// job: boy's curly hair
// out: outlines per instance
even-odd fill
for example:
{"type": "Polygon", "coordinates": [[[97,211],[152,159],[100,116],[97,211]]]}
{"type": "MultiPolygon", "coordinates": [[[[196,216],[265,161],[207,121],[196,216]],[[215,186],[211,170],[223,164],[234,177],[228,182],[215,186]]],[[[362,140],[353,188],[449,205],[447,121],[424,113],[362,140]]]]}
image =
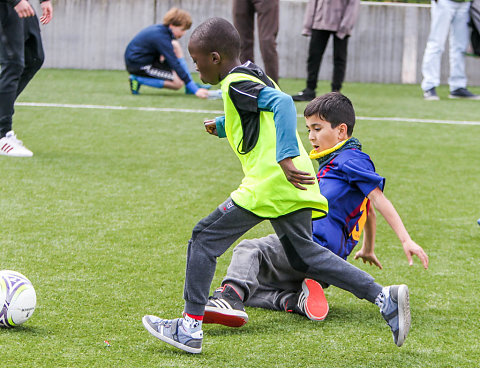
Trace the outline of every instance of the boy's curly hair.
{"type": "Polygon", "coordinates": [[[240,53],[240,37],[235,27],[225,19],[217,17],[208,19],[198,26],[193,32],[190,39],[190,42],[194,42],[202,49],[206,52],[217,52],[231,59],[238,58],[240,53]]]}

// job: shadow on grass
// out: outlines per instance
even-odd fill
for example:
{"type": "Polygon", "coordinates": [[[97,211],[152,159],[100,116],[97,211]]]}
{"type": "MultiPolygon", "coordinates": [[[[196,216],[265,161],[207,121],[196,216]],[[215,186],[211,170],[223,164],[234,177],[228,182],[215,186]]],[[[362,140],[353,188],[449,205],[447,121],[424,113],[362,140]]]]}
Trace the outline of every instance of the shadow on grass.
{"type": "Polygon", "coordinates": [[[25,336],[46,336],[50,334],[49,330],[47,328],[40,326],[21,325],[16,327],[8,328],[0,328],[0,336],[7,336],[11,335],[22,334],[25,336]]]}

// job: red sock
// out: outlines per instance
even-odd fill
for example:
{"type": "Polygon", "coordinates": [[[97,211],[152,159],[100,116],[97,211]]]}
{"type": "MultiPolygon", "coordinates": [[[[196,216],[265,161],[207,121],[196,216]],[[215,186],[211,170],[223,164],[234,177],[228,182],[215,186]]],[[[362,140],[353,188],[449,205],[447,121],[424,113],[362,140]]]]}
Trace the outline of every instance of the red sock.
{"type": "Polygon", "coordinates": [[[190,317],[191,318],[199,321],[203,321],[204,316],[202,315],[196,315],[185,313],[185,315],[190,317]]]}

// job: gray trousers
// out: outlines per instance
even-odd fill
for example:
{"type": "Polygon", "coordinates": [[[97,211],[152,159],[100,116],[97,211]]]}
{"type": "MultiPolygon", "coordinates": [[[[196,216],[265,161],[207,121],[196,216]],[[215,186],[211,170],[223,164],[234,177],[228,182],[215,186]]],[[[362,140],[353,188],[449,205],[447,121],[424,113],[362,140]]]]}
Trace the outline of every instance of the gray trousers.
{"type": "MultiPolygon", "coordinates": [[[[264,220],[256,215],[237,206],[229,198],[207,217],[203,219],[194,227],[192,235],[188,245],[186,273],[184,290],[185,308],[186,313],[203,316],[216,266],[216,259],[221,255],[241,236],[254,226],[264,220]]],[[[372,276],[352,265],[312,240],[311,210],[302,210],[270,220],[284,251],[286,257],[291,268],[300,274],[345,289],[360,298],[364,298],[373,302],[383,287],[375,282],[372,276]]],[[[244,264],[238,268],[244,270],[234,282],[238,285],[244,285],[249,298],[252,293],[248,284],[256,269],[244,264]]]]}

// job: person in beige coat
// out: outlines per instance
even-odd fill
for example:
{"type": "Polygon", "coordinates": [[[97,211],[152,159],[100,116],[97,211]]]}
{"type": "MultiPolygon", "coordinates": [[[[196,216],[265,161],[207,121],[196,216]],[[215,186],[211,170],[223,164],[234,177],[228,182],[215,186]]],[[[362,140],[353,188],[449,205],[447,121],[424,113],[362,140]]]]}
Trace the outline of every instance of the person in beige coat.
{"type": "Polygon", "coordinates": [[[323,55],[329,40],[333,35],[333,60],[334,66],[331,87],[332,91],[340,91],[344,80],[346,69],[348,40],[358,16],[360,5],[360,0],[309,0],[305,13],[303,35],[310,36],[309,50],[307,62],[307,75],[306,88],[302,91],[292,97],[294,101],[308,101],[313,100],[316,96],[315,90],[317,86],[318,74],[323,55]]]}

